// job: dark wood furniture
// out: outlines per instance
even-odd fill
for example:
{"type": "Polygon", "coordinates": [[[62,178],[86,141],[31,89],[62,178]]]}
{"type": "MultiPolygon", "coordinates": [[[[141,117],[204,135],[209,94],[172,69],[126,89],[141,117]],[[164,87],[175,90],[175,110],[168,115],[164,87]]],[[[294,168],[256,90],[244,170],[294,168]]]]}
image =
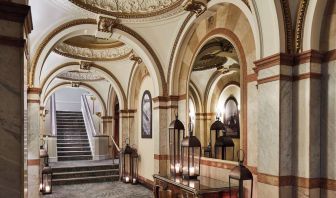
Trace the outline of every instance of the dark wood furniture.
{"type": "MultiPolygon", "coordinates": [[[[154,198],[229,198],[230,196],[229,183],[207,177],[199,176],[197,180],[184,180],[180,177],[176,177],[164,176],[157,174],[153,175],[154,181],[154,188],[153,190],[154,194],[154,198]]],[[[231,185],[232,192],[231,197],[234,198],[238,198],[237,194],[238,190],[237,185],[231,185]]]]}

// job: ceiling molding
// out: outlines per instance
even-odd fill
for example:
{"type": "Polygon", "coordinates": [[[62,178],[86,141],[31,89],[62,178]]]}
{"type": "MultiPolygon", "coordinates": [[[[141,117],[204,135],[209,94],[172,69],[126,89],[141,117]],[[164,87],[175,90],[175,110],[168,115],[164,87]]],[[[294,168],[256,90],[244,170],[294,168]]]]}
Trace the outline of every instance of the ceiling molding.
{"type": "Polygon", "coordinates": [[[295,31],[295,49],[297,53],[302,51],[302,47],[304,30],[304,25],[307,11],[309,3],[309,0],[301,0],[299,6],[298,12],[297,13],[297,17],[295,31]]]}

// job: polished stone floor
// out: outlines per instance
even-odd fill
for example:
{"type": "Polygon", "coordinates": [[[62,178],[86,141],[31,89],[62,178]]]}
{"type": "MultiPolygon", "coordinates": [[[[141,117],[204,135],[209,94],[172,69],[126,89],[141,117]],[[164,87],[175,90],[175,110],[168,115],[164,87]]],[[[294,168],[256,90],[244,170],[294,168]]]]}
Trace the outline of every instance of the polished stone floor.
{"type": "Polygon", "coordinates": [[[108,182],[104,183],[93,183],[89,184],[69,185],[53,186],[53,193],[50,195],[46,195],[42,198],[152,198],[153,196],[152,191],[140,185],[125,184],[121,182],[108,182]]]}

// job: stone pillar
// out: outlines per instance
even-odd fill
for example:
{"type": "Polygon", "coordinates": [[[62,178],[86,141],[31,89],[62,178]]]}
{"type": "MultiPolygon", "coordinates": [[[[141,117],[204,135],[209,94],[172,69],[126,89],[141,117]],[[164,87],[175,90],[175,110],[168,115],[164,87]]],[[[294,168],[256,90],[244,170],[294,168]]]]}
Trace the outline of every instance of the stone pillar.
{"type": "Polygon", "coordinates": [[[321,165],[320,167],[320,122],[321,115],[320,111],[321,107],[321,70],[322,54],[316,51],[311,50],[302,53],[296,56],[296,66],[294,67],[293,98],[293,142],[295,143],[293,147],[293,175],[296,186],[293,193],[295,197],[300,197],[303,195],[316,198],[320,196],[320,189],[319,182],[321,165]]]}
{"type": "Polygon", "coordinates": [[[28,197],[39,197],[40,172],[40,158],[39,154],[40,144],[40,124],[39,126],[40,120],[40,95],[41,89],[37,88],[28,88],[28,143],[27,141],[28,147],[28,197]]]}
{"type": "Polygon", "coordinates": [[[102,130],[104,135],[108,135],[111,136],[112,134],[113,128],[111,127],[113,127],[112,123],[113,121],[113,117],[111,116],[102,116],[101,118],[103,130],[102,130]]]}
{"type": "Polygon", "coordinates": [[[0,1],[0,61],[0,95],[1,99],[0,108],[1,109],[0,116],[1,121],[0,132],[1,136],[0,141],[0,168],[1,172],[0,181],[0,197],[11,197],[15,198],[24,197],[24,102],[24,72],[27,67],[27,57],[25,41],[32,28],[31,24],[30,7],[25,5],[20,5],[5,1],[0,1]]]}
{"type": "Polygon", "coordinates": [[[167,111],[167,103],[168,101],[166,97],[158,96],[160,97],[153,98],[153,129],[154,151],[154,173],[167,174],[169,158],[169,148],[168,125],[170,122],[167,124],[167,111]]]}
{"type": "Polygon", "coordinates": [[[292,171],[292,65],[292,56],[285,54],[279,54],[265,58],[255,62],[258,75],[258,131],[258,198],[268,198],[271,194],[273,198],[287,198],[292,197],[291,177],[292,171]]]}

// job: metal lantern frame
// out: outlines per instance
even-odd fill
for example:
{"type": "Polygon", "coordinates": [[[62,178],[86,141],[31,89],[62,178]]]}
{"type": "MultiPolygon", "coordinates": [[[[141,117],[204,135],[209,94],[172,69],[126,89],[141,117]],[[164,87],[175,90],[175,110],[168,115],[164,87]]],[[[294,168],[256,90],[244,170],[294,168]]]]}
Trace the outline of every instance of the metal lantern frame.
{"type": "Polygon", "coordinates": [[[183,124],[178,118],[176,115],[176,119],[171,122],[169,126],[169,132],[168,130],[169,136],[169,150],[170,168],[170,172],[172,176],[179,176],[182,174],[181,157],[182,152],[181,151],[181,142],[185,135],[185,128],[183,124]]]}
{"type": "Polygon", "coordinates": [[[131,182],[132,176],[132,171],[133,161],[132,159],[133,149],[129,146],[128,142],[122,152],[122,180],[124,183],[128,183],[131,182]]]}
{"type": "Polygon", "coordinates": [[[241,149],[237,151],[237,155],[239,163],[239,165],[233,168],[229,174],[229,184],[230,198],[232,193],[231,190],[231,179],[238,180],[239,184],[238,189],[239,187],[239,198],[243,198],[244,196],[243,191],[243,187],[244,181],[246,181],[250,180],[251,182],[251,189],[250,198],[252,198],[253,192],[253,176],[250,170],[243,165],[245,155],[243,150],[241,149]],[[241,151],[243,156],[241,160],[240,158],[241,155],[240,155],[241,151]]]}
{"type": "Polygon", "coordinates": [[[52,168],[48,166],[42,169],[42,176],[40,186],[40,192],[43,194],[51,194],[52,192],[52,175],[53,177],[52,168]]]}
{"type": "Polygon", "coordinates": [[[221,130],[222,132],[223,130],[222,135],[224,135],[225,127],[224,123],[222,122],[221,121],[219,117],[216,117],[216,121],[210,126],[210,144],[211,148],[210,157],[211,159],[215,153],[214,154],[215,147],[215,143],[217,139],[217,138],[221,136],[220,134],[221,130]]]}
{"type": "Polygon", "coordinates": [[[137,149],[133,149],[133,152],[131,158],[132,158],[131,161],[132,159],[131,168],[131,175],[132,181],[131,179],[131,184],[134,184],[132,185],[138,184],[138,160],[139,156],[136,150],[137,149]]]}
{"type": "Polygon", "coordinates": [[[232,154],[232,160],[234,160],[234,149],[235,145],[233,141],[230,137],[224,135],[219,137],[216,140],[215,147],[214,145],[215,154],[214,158],[218,158],[217,156],[220,152],[221,154],[221,155],[220,159],[225,160],[226,160],[226,154],[227,148],[231,148],[233,149],[232,154]]]}
{"type": "Polygon", "coordinates": [[[200,174],[200,170],[201,152],[202,152],[201,148],[201,144],[199,140],[198,140],[196,136],[193,136],[192,127],[191,123],[190,122],[191,127],[190,128],[190,135],[184,138],[181,143],[182,159],[182,175],[183,179],[197,179],[197,178],[200,174]]]}

